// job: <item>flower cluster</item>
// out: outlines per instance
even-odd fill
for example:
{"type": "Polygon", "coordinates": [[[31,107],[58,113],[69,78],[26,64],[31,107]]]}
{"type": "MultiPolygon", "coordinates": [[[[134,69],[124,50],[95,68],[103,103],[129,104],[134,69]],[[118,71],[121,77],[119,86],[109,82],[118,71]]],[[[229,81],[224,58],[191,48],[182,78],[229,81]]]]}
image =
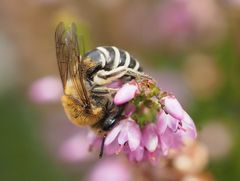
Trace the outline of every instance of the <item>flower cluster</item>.
{"type": "MultiPolygon", "coordinates": [[[[131,161],[148,161],[155,163],[161,155],[162,156],[167,155],[170,149],[180,149],[186,139],[195,139],[197,135],[194,123],[188,114],[184,110],[174,95],[162,91],[157,87],[155,82],[151,80],[135,80],[125,84],[119,89],[114,97],[114,103],[118,106],[126,105],[124,114],[125,118],[109,132],[106,138],[104,148],[106,154],[118,154],[121,152],[125,153],[131,161]]],[[[96,142],[95,138],[94,142],[96,142]]]]}

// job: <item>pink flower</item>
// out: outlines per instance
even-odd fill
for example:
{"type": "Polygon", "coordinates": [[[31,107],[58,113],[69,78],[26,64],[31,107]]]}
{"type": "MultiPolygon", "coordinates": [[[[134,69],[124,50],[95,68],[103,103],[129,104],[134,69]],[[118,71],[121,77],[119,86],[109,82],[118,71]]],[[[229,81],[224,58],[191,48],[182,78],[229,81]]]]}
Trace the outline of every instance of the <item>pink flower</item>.
{"type": "MultiPolygon", "coordinates": [[[[114,98],[114,103],[120,106],[126,103],[124,114],[125,118],[119,121],[119,124],[114,127],[108,134],[106,137],[104,145],[104,152],[109,155],[124,153],[130,161],[138,162],[143,161],[148,161],[153,164],[156,164],[160,157],[168,154],[169,150],[174,149],[178,149],[182,147],[186,139],[195,139],[197,135],[195,126],[191,118],[184,110],[176,98],[176,97],[160,90],[154,81],[150,80],[141,80],[140,82],[134,81],[125,84],[119,89],[114,98]],[[137,101],[134,100],[138,97],[137,101]]],[[[100,137],[96,137],[93,140],[92,145],[99,145],[100,137]]]]}
{"type": "Polygon", "coordinates": [[[129,119],[124,119],[126,120],[121,120],[119,125],[116,126],[107,136],[105,142],[105,146],[106,152],[111,154],[120,152],[123,148],[123,146],[127,146],[132,151],[134,151],[139,147],[141,138],[141,133],[139,125],[134,121],[129,119]]]}
{"type": "Polygon", "coordinates": [[[64,142],[61,146],[59,150],[59,155],[62,160],[69,162],[73,162],[86,161],[89,159],[90,159],[91,155],[89,152],[89,139],[87,139],[87,136],[82,133],[80,133],[73,136],[64,142]]]}
{"type": "Polygon", "coordinates": [[[173,117],[179,120],[183,119],[184,116],[184,112],[182,107],[178,101],[175,97],[176,96],[170,95],[172,96],[167,96],[161,99],[161,103],[163,106],[164,111],[169,114],[173,117]]]}
{"type": "MultiPolygon", "coordinates": [[[[139,95],[141,96],[141,100],[144,101],[143,97],[146,96],[148,103],[151,102],[152,91],[151,87],[156,83],[142,81],[139,83],[127,83],[122,86],[116,94],[114,98],[115,104],[120,105],[124,103],[128,103],[124,113],[127,118],[123,120],[110,131],[105,140],[105,150],[107,154],[118,154],[121,152],[125,153],[131,161],[149,161],[154,164],[156,163],[161,155],[167,155],[170,149],[180,149],[186,139],[195,139],[197,135],[195,126],[191,118],[184,110],[178,101],[175,96],[169,94],[162,96],[153,97],[153,100],[159,99],[159,107],[160,111],[158,113],[156,108],[155,112],[157,112],[155,119],[150,121],[141,119],[141,125],[138,119],[150,110],[155,108],[148,109],[150,108],[145,109],[143,103],[139,105],[135,105],[130,101],[139,95]],[[140,115],[135,114],[139,114],[139,108],[145,111],[140,111],[140,115]],[[135,113],[137,109],[138,113],[135,113]]],[[[162,94],[160,90],[158,94],[162,94]]]]}
{"type": "Polygon", "coordinates": [[[136,150],[132,151],[126,148],[125,151],[125,152],[128,156],[128,158],[129,160],[135,162],[133,161],[139,162],[143,160],[144,158],[144,148],[143,146],[139,146],[136,150]]]}
{"type": "Polygon", "coordinates": [[[130,181],[132,180],[132,176],[130,171],[127,165],[122,162],[121,160],[113,159],[109,159],[105,160],[101,160],[100,162],[98,162],[96,166],[94,166],[86,180],[89,181],[130,181]]]}
{"type": "Polygon", "coordinates": [[[184,111],[184,116],[182,120],[177,120],[177,119],[172,117],[168,114],[167,114],[163,111],[162,111],[158,114],[157,118],[158,134],[159,132],[160,136],[164,134],[167,129],[171,130],[173,132],[182,132],[181,134],[192,139],[195,139],[197,136],[196,128],[193,121],[192,120],[188,114],[184,111]]]}
{"type": "Polygon", "coordinates": [[[195,126],[192,120],[188,114],[183,110],[183,119],[179,120],[173,117],[169,114],[167,114],[163,111],[160,112],[157,117],[157,126],[160,140],[161,144],[161,148],[164,155],[168,154],[169,149],[175,148],[176,149],[183,145],[184,141],[184,140],[191,139],[195,139],[197,136],[197,134],[195,126]]]}
{"type": "Polygon", "coordinates": [[[154,123],[149,123],[151,124],[147,124],[143,130],[142,142],[144,147],[150,152],[154,152],[157,149],[159,140],[158,138],[158,134],[156,126],[154,123]]]}
{"type": "Polygon", "coordinates": [[[33,83],[29,89],[29,96],[31,99],[33,101],[37,103],[43,103],[54,102],[59,101],[62,94],[63,94],[62,90],[62,86],[61,81],[57,78],[53,76],[47,76],[37,80],[33,83]]]}
{"type": "Polygon", "coordinates": [[[181,126],[185,131],[183,132],[183,136],[186,138],[195,139],[197,138],[197,131],[194,123],[190,116],[184,111],[184,117],[182,121],[181,122],[182,125],[181,126]]]}
{"type": "Polygon", "coordinates": [[[128,102],[133,99],[136,95],[138,92],[139,94],[139,90],[137,85],[133,83],[128,83],[126,84],[125,84],[119,89],[114,98],[114,103],[117,105],[121,105],[128,102]]]}

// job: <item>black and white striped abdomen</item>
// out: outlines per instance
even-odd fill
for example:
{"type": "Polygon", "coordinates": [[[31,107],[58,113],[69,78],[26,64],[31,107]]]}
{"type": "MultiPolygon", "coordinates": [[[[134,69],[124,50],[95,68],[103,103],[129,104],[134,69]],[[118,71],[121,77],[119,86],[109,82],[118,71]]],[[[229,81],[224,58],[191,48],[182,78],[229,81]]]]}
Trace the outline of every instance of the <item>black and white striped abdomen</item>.
{"type": "Polygon", "coordinates": [[[110,71],[115,69],[119,67],[134,69],[132,70],[141,72],[142,70],[138,61],[134,58],[126,51],[113,46],[100,46],[102,47],[97,47],[97,48],[87,53],[85,56],[91,58],[91,59],[96,61],[101,64],[101,68],[106,71],[110,71]]]}

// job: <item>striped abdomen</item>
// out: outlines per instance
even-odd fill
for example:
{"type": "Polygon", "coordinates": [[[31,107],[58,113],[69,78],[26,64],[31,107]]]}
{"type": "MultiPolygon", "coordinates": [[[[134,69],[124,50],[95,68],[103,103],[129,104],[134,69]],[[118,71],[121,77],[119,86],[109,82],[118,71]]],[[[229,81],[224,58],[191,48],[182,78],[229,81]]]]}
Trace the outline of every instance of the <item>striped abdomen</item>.
{"type": "Polygon", "coordinates": [[[101,46],[103,47],[98,47],[95,49],[89,52],[84,56],[87,57],[88,57],[100,63],[103,69],[107,71],[115,69],[118,67],[123,66],[126,68],[130,68],[135,70],[136,71],[141,71],[141,68],[138,61],[130,55],[127,51],[120,49],[117,48],[113,46],[101,46]]]}
{"type": "Polygon", "coordinates": [[[117,48],[113,46],[101,46],[103,47],[98,47],[95,49],[89,52],[85,55],[86,58],[90,58],[91,60],[95,61],[98,66],[98,68],[94,71],[92,76],[94,82],[100,85],[103,84],[109,83],[115,80],[124,76],[125,75],[127,75],[127,70],[129,73],[129,70],[133,72],[142,72],[142,68],[140,66],[138,61],[130,55],[127,51],[120,49],[117,48]]]}

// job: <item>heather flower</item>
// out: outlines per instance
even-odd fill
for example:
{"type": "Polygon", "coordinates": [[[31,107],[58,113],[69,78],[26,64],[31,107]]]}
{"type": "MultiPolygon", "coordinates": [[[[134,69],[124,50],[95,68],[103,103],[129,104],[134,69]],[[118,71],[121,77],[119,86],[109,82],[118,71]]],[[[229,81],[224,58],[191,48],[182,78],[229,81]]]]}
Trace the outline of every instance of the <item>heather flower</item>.
{"type": "Polygon", "coordinates": [[[143,133],[142,142],[144,147],[150,152],[154,152],[157,148],[159,140],[158,135],[157,129],[155,124],[151,123],[147,125],[146,125],[144,129],[143,128],[143,133]]]}
{"type": "Polygon", "coordinates": [[[129,149],[132,151],[134,151],[139,147],[141,139],[141,133],[139,125],[134,121],[129,119],[125,119],[127,120],[122,120],[119,125],[118,125],[110,132],[106,138],[105,143],[106,152],[112,154],[112,152],[114,153],[118,153],[123,149],[124,145],[124,144],[128,144],[129,149]]]}
{"type": "Polygon", "coordinates": [[[80,133],[74,135],[68,139],[63,142],[59,149],[59,156],[63,161],[70,162],[81,162],[89,160],[91,158],[91,154],[89,152],[89,143],[90,137],[84,133],[84,135],[81,131],[80,133]]]}
{"type": "Polygon", "coordinates": [[[29,96],[32,101],[38,103],[46,103],[59,101],[62,94],[62,86],[61,81],[57,78],[53,76],[47,76],[37,80],[34,82],[33,83],[29,89],[29,96]]]}
{"type": "Polygon", "coordinates": [[[155,82],[150,80],[142,80],[138,82],[138,80],[134,80],[125,84],[119,89],[114,98],[114,102],[118,107],[126,103],[124,114],[125,118],[109,132],[106,138],[104,147],[105,153],[110,155],[122,153],[126,154],[129,160],[138,162],[143,161],[150,161],[153,165],[158,161],[160,157],[168,154],[170,149],[180,149],[188,139],[195,139],[197,135],[194,123],[190,117],[185,111],[174,95],[168,93],[163,91],[157,87],[155,82]]]}
{"type": "Polygon", "coordinates": [[[175,97],[176,96],[166,96],[161,99],[161,104],[163,105],[163,109],[166,113],[171,115],[173,117],[177,119],[182,120],[184,115],[183,116],[184,112],[180,104],[175,97]]]}
{"type": "Polygon", "coordinates": [[[114,98],[114,102],[116,105],[120,105],[130,101],[131,100],[136,96],[139,91],[138,90],[138,86],[133,83],[127,83],[120,89],[119,90],[116,94],[114,98]]]}
{"type": "Polygon", "coordinates": [[[86,180],[89,181],[130,181],[132,180],[132,176],[130,171],[127,165],[122,161],[118,159],[108,159],[106,160],[102,160],[95,165],[89,174],[86,180]]]}

